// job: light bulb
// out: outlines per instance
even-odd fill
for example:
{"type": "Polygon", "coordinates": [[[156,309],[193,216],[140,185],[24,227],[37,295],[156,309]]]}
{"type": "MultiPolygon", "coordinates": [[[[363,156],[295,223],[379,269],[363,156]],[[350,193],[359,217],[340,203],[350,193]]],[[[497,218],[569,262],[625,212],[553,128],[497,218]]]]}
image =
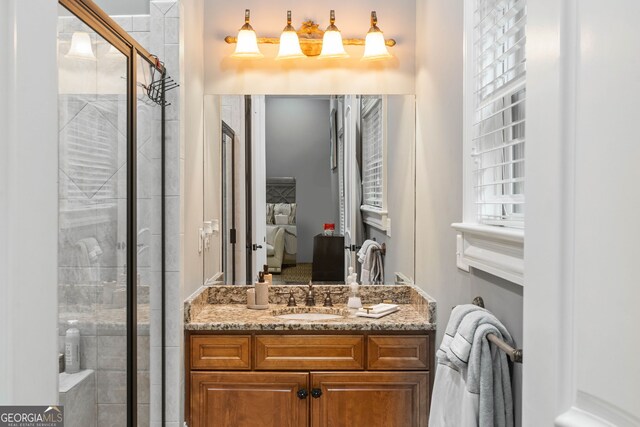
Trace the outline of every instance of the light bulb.
{"type": "Polygon", "coordinates": [[[335,21],[335,10],[330,10],[330,23],[325,32],[323,38],[322,50],[319,58],[323,59],[328,58],[345,58],[349,57],[344,48],[341,34],[338,28],[334,25],[335,21]]]}
{"type": "Polygon", "coordinates": [[[375,11],[371,11],[371,26],[365,40],[365,51],[362,60],[374,60],[391,58],[392,56],[388,51],[382,31],[377,26],[377,16],[375,11]]]}
{"type": "Polygon", "coordinates": [[[294,27],[291,24],[291,11],[287,11],[287,25],[281,34],[280,39],[279,51],[276,59],[286,59],[303,58],[305,56],[301,49],[299,39],[294,27]]]}
{"type": "Polygon", "coordinates": [[[235,58],[262,58],[263,56],[258,47],[257,37],[255,32],[249,23],[250,17],[250,11],[248,8],[245,12],[245,23],[238,32],[237,41],[235,52],[231,56],[235,58]]]}
{"type": "Polygon", "coordinates": [[[85,32],[74,32],[72,36],[71,46],[65,57],[68,58],[86,60],[96,60],[92,47],[91,39],[89,34],[85,32]]]}

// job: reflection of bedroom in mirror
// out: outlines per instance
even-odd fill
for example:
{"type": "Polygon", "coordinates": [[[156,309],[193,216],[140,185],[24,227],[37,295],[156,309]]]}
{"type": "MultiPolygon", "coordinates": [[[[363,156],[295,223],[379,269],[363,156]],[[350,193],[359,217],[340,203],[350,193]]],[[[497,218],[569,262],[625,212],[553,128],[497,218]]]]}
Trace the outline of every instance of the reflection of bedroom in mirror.
{"type": "Polygon", "coordinates": [[[344,277],[344,238],[339,231],[340,213],[338,169],[333,166],[331,156],[335,154],[331,144],[330,119],[332,103],[329,96],[317,97],[288,97],[268,96],[265,103],[266,217],[266,236],[267,264],[274,281],[285,283],[305,283],[311,280],[315,281],[340,282],[344,277]],[[336,231],[324,233],[324,224],[333,224],[336,231]]]}
{"type": "Polygon", "coordinates": [[[252,284],[265,265],[277,284],[298,284],[310,282],[343,283],[351,266],[362,283],[392,283],[402,280],[410,280],[414,273],[414,251],[415,201],[405,189],[415,186],[414,152],[415,148],[414,123],[415,100],[413,96],[273,96],[207,95],[205,99],[204,198],[204,221],[215,225],[213,234],[203,247],[205,284],[252,284]]]}

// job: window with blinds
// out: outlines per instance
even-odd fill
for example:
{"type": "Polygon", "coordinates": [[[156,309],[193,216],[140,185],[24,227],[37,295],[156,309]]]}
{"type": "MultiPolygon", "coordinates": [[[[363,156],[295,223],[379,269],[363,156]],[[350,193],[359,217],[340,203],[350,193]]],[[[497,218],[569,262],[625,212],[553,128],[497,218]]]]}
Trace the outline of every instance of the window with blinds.
{"type": "Polygon", "coordinates": [[[475,0],[473,39],[474,74],[473,79],[473,100],[474,110],[472,138],[473,179],[478,222],[485,224],[516,228],[524,228],[525,178],[525,135],[526,65],[525,46],[526,0],[475,0]]]}
{"type": "Polygon", "coordinates": [[[383,110],[383,104],[381,96],[364,96],[362,99],[362,121],[361,125],[362,143],[362,175],[363,197],[363,205],[380,209],[384,209],[383,202],[383,193],[384,189],[383,176],[384,171],[383,110]]]}

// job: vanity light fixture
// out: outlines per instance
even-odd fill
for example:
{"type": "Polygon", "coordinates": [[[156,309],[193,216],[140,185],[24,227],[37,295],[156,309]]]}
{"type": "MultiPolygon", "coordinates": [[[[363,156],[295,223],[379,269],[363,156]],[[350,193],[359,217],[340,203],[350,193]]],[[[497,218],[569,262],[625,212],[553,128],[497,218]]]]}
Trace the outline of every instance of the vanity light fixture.
{"type": "Polygon", "coordinates": [[[74,32],[72,36],[71,46],[65,57],[68,58],[86,60],[96,60],[96,57],[93,51],[92,46],[91,39],[89,34],[85,32],[74,32]]]}
{"type": "Polygon", "coordinates": [[[377,60],[391,58],[392,56],[388,51],[382,31],[377,27],[377,16],[376,11],[371,11],[371,26],[366,36],[365,43],[365,51],[362,60],[377,60]]]}
{"type": "Polygon", "coordinates": [[[245,9],[245,24],[240,29],[238,33],[235,52],[231,56],[235,58],[262,58],[263,56],[258,47],[257,38],[256,34],[250,23],[250,9],[245,9]]]}
{"type": "Polygon", "coordinates": [[[237,43],[236,50],[231,56],[235,58],[263,58],[258,48],[258,44],[281,44],[276,59],[287,59],[319,56],[319,58],[346,58],[350,55],[345,51],[344,46],[349,45],[365,46],[363,60],[386,59],[393,57],[388,52],[387,47],[395,46],[397,42],[393,39],[385,39],[381,31],[377,26],[377,16],[375,10],[371,14],[371,27],[365,39],[342,39],[341,33],[335,24],[335,10],[330,10],[330,23],[325,32],[321,30],[317,24],[311,20],[306,20],[297,32],[291,24],[291,11],[287,11],[287,25],[279,37],[263,37],[257,38],[254,30],[249,24],[249,9],[245,12],[245,24],[241,29],[237,37],[226,36],[224,40],[229,44],[237,43]]]}
{"type": "Polygon", "coordinates": [[[287,10],[287,24],[280,36],[279,51],[276,59],[287,59],[304,58],[305,56],[301,49],[298,35],[295,29],[291,24],[291,11],[287,10]]]}
{"type": "Polygon", "coordinates": [[[335,25],[335,10],[330,10],[330,24],[325,31],[323,38],[322,49],[319,58],[323,59],[330,58],[346,58],[350,56],[345,51],[341,34],[339,30],[335,25]]]}

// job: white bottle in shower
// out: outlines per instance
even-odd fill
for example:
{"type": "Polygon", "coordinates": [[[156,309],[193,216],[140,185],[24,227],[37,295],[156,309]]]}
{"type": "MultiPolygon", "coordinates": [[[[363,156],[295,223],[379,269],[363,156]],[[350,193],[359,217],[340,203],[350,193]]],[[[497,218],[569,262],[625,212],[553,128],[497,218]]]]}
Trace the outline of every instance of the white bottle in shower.
{"type": "Polygon", "coordinates": [[[76,320],[69,320],[69,329],[67,329],[65,339],[65,372],[69,374],[80,372],[80,331],[75,326],[78,321],[76,320]]]}

